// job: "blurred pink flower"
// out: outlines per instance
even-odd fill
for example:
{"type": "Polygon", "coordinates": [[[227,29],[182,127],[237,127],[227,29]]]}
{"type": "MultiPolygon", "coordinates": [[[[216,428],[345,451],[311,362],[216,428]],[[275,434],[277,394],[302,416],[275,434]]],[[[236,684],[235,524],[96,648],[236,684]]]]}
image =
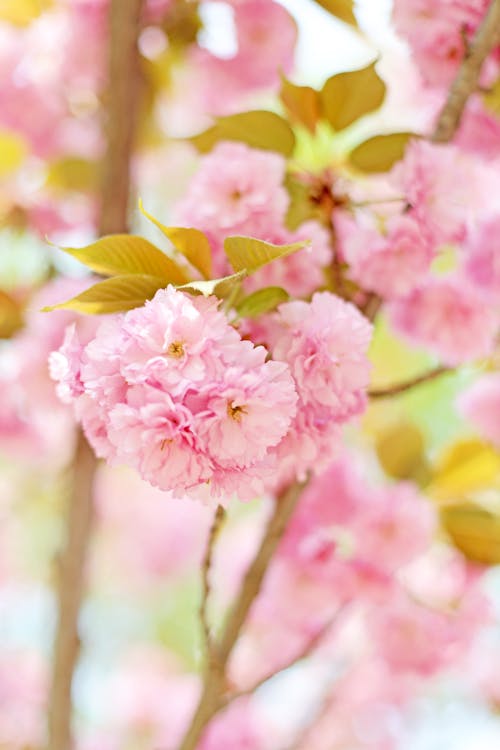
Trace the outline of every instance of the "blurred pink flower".
{"type": "Polygon", "coordinates": [[[460,411],[474,426],[484,438],[491,441],[496,445],[500,446],[500,373],[495,372],[481,376],[474,384],[466,389],[459,397],[458,406],[460,411]]]}

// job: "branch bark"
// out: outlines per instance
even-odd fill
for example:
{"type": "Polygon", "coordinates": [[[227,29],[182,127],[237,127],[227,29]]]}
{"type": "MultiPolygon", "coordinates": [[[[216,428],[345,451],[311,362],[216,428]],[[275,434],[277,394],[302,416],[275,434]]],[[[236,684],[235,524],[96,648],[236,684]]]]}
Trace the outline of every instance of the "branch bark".
{"type": "Polygon", "coordinates": [[[469,49],[465,55],[456,77],[450,89],[447,100],[439,116],[432,140],[437,143],[449,142],[455,134],[459,126],[468,98],[478,87],[479,79],[483,63],[494,47],[500,43],[500,0],[492,0],[491,4],[482,23],[478,29],[469,49]]]}
{"type": "Polygon", "coordinates": [[[204,642],[205,655],[208,659],[212,658],[213,650],[212,636],[208,616],[208,606],[211,590],[210,576],[215,545],[226,517],[225,509],[220,505],[217,508],[210,530],[205,553],[202,564],[202,593],[200,607],[200,619],[202,627],[204,642]]]}
{"type": "Polygon", "coordinates": [[[398,395],[412,389],[417,386],[431,381],[439,377],[444,374],[451,372],[451,368],[443,366],[439,366],[432,370],[409,380],[379,389],[373,389],[368,392],[369,398],[374,399],[387,398],[393,396],[398,395]]]}
{"type": "Polygon", "coordinates": [[[214,646],[215,659],[207,661],[203,687],[199,702],[191,723],[178,750],[195,750],[210,720],[224,707],[227,688],[227,668],[230,657],[249,613],[251,607],[260,592],[265,574],[298,502],[305,483],[295,483],[277,499],[273,514],[270,519],[259,548],[244,578],[233,608],[227,621],[219,644],[214,646]]]}
{"type": "MultiPolygon", "coordinates": [[[[79,430],[73,465],[73,485],[67,513],[65,546],[60,556],[57,598],[58,619],[54,644],[52,680],[48,711],[48,750],[69,750],[73,745],[71,725],[72,711],[71,688],[80,648],[78,629],[78,619],[83,596],[85,567],[93,524],[93,502],[92,493],[97,461],[83,434],[79,430]]],[[[138,78],[138,63],[137,40],[139,31],[142,0],[111,0],[108,90],[105,105],[105,127],[107,148],[103,163],[99,233],[126,232],[128,225],[128,205],[130,189],[130,164],[133,146],[138,78]]]]}

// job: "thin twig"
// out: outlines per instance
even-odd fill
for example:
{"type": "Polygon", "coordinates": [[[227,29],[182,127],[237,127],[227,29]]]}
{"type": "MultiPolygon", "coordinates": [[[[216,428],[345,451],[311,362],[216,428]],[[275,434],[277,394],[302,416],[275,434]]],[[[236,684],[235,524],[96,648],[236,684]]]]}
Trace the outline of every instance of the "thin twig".
{"type": "Polygon", "coordinates": [[[338,621],[340,617],[344,612],[346,607],[343,605],[337,611],[313,636],[308,639],[298,653],[288,660],[284,665],[260,678],[248,687],[234,692],[227,696],[225,702],[225,706],[242,697],[251,695],[272,679],[290,669],[311,656],[331,629],[338,621]]]}
{"type": "Polygon", "coordinates": [[[373,399],[385,398],[400,394],[412,389],[420,385],[431,381],[446,373],[450,373],[452,369],[445,366],[440,366],[428,372],[406,381],[378,389],[373,389],[368,392],[369,397],[373,399]]]}
{"type": "Polygon", "coordinates": [[[205,554],[202,563],[202,593],[200,607],[200,617],[203,633],[205,653],[209,659],[212,652],[212,639],[210,627],[208,620],[208,606],[211,590],[210,576],[212,565],[213,554],[216,542],[226,516],[226,511],[220,504],[217,508],[209,533],[205,554]]]}
{"type": "Polygon", "coordinates": [[[450,89],[448,97],[440,114],[432,138],[433,142],[442,143],[449,142],[455,134],[459,126],[469,96],[477,90],[482,66],[485,59],[500,41],[500,0],[492,0],[491,4],[469,47],[466,51],[457,75],[450,89]]]}
{"type": "MultiPolygon", "coordinates": [[[[93,482],[97,464],[96,459],[84,436],[80,430],[73,462],[73,484],[72,495],[69,499],[65,546],[60,557],[57,599],[58,619],[54,643],[52,678],[48,709],[48,750],[70,750],[73,745],[71,726],[72,710],[71,692],[74,672],[78,660],[80,645],[78,622],[84,587],[85,566],[93,526],[93,482]]],[[[128,204],[130,189],[130,166],[135,122],[138,63],[137,37],[139,32],[142,0],[112,0],[110,10],[110,39],[108,89],[105,108],[107,149],[103,161],[103,174],[99,226],[99,234],[128,231],[128,204]]]]}
{"type": "Polygon", "coordinates": [[[205,674],[202,692],[191,723],[178,750],[195,750],[204,731],[213,716],[223,708],[227,687],[227,664],[252,605],[259,594],[266,571],[284,533],[306,483],[294,484],[276,499],[274,511],[270,519],[259,548],[245,575],[233,608],[225,625],[219,646],[213,645],[217,658],[210,663],[205,674]]]}

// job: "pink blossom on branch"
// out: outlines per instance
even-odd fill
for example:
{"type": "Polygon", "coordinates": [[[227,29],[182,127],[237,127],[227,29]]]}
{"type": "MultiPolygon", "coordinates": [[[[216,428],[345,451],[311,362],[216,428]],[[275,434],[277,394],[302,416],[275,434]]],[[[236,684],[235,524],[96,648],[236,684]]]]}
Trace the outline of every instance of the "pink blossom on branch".
{"type": "Polygon", "coordinates": [[[233,491],[236,474],[241,497],[245,492],[245,478],[253,488],[254,470],[273,446],[277,445],[286,433],[295,412],[297,396],[287,364],[266,360],[267,350],[242,339],[228,323],[215,298],[191,297],[170,287],[160,291],[145,306],[104,323],[88,346],[79,351],[77,346],[68,344],[51,358],[57,365],[55,375],[61,377],[61,373],[75,373],[73,385],[66,383],[64,391],[74,394],[76,411],[91,443],[99,454],[114,462],[130,464],[153,485],[181,493],[217,479],[210,492],[218,495],[233,491]],[[75,352],[81,366],[70,361],[75,352]],[[66,368],[61,366],[61,356],[67,360],[66,368]],[[229,487],[225,487],[226,473],[229,487]]]}

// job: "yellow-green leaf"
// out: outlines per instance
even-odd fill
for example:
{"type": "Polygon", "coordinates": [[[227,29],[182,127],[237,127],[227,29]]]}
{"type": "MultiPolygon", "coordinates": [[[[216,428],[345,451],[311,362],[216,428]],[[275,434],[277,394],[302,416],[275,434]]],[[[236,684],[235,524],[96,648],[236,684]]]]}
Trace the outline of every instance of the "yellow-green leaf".
{"type": "Polygon", "coordinates": [[[314,204],[311,198],[311,188],[301,180],[296,178],[289,173],[285,178],[284,183],[289,195],[289,204],[285,220],[286,225],[290,230],[294,231],[303,223],[309,219],[320,219],[320,212],[317,205],[314,204]]]}
{"type": "Polygon", "coordinates": [[[56,190],[84,191],[92,191],[96,188],[98,180],[98,167],[96,163],[79,157],[62,157],[51,164],[47,176],[47,186],[56,190]]]}
{"type": "Polygon", "coordinates": [[[165,286],[164,281],[160,278],[148,275],[134,274],[113,277],[97,283],[91,287],[68,301],[59,304],[44,308],[44,312],[60,309],[67,309],[88,314],[103,314],[121,312],[142,306],[145,302],[153,297],[157,290],[165,286]]]}
{"type": "Polygon", "coordinates": [[[428,489],[429,494],[439,501],[444,501],[455,498],[463,498],[473,492],[492,487],[500,481],[500,454],[491,446],[478,440],[472,439],[457,442],[448,448],[435,467],[433,479],[428,489]]]}
{"type": "Polygon", "coordinates": [[[381,465],[388,476],[398,479],[412,479],[422,483],[427,477],[427,465],[425,453],[425,445],[423,435],[417,426],[410,422],[400,422],[387,428],[377,436],[376,446],[376,452],[381,465]]]}
{"type": "Polygon", "coordinates": [[[357,26],[357,21],[353,9],[354,4],[353,0],[314,0],[327,11],[341,20],[353,26],[357,26]]]}
{"type": "Polygon", "coordinates": [[[247,275],[246,271],[240,271],[240,272],[221,278],[210,280],[202,280],[192,281],[178,287],[180,289],[195,295],[202,295],[207,297],[213,295],[223,299],[233,292],[235,288],[239,286],[241,282],[247,275]]]}
{"type": "Polygon", "coordinates": [[[366,67],[358,70],[337,74],[327,80],[321,92],[322,107],[326,118],[335,130],[342,130],[352,124],[363,116],[372,112],[379,108],[384,101],[386,90],[385,84],[375,71],[375,62],[366,67]]]}
{"type": "Polygon", "coordinates": [[[252,147],[281,153],[285,156],[292,156],[295,144],[295,136],[290,126],[285,119],[274,113],[266,110],[256,110],[218,118],[213,126],[204,132],[189,139],[202,154],[211,151],[215,144],[224,140],[243,142],[252,147]]]}
{"type": "Polygon", "coordinates": [[[135,274],[143,274],[160,278],[165,287],[167,283],[182,284],[188,280],[182,269],[170,258],[154,245],[142,237],[124,234],[106,236],[83,248],[61,248],[67,253],[93,270],[98,273],[111,276],[135,274]]]}
{"type": "Polygon", "coordinates": [[[52,0],[1,0],[0,5],[0,20],[5,21],[20,26],[24,26],[29,24],[52,5],[52,0]]]}
{"type": "Polygon", "coordinates": [[[0,338],[9,338],[21,328],[23,323],[23,319],[20,307],[16,301],[11,296],[5,292],[0,290],[0,338]]]}
{"type": "Polygon", "coordinates": [[[189,263],[201,273],[205,279],[210,279],[212,272],[212,262],[211,249],[209,241],[205,234],[199,230],[194,228],[172,227],[167,227],[145,210],[141,200],[139,207],[144,216],[150,220],[170,241],[174,246],[189,262],[189,263]]]}
{"type": "Polygon", "coordinates": [[[288,293],[283,288],[275,286],[272,286],[260,289],[246,297],[235,307],[239,317],[253,318],[275,309],[280,304],[287,301],[289,297],[288,293]]]}
{"type": "Polygon", "coordinates": [[[449,505],[441,508],[440,513],[442,524],[448,533],[453,543],[468,559],[485,564],[500,564],[500,519],[499,515],[471,502],[449,505]]]}
{"type": "Polygon", "coordinates": [[[483,96],[483,101],[487,109],[491,112],[498,116],[500,115],[500,79],[497,79],[491,87],[483,96]]]}
{"type": "Polygon", "coordinates": [[[309,245],[310,241],[302,241],[290,244],[282,245],[276,245],[252,238],[239,236],[227,237],[224,243],[224,249],[227,257],[231,265],[235,272],[242,271],[246,271],[250,273],[271,262],[278,259],[294,253],[309,245]]]}
{"type": "Polygon", "coordinates": [[[28,152],[27,146],[24,140],[16,134],[10,131],[0,131],[0,177],[10,174],[18,168],[24,160],[28,152]]]}
{"type": "Polygon", "coordinates": [[[282,75],[282,83],[280,93],[280,97],[292,120],[303,125],[311,132],[315,132],[317,123],[321,116],[321,103],[318,91],[308,86],[301,86],[294,84],[282,75]]]}
{"type": "Polygon", "coordinates": [[[418,136],[409,132],[402,132],[383,135],[378,135],[371,138],[358,145],[349,155],[349,160],[352,166],[364,172],[371,173],[387,172],[398,161],[404,156],[405,150],[409,140],[418,136]]]}

